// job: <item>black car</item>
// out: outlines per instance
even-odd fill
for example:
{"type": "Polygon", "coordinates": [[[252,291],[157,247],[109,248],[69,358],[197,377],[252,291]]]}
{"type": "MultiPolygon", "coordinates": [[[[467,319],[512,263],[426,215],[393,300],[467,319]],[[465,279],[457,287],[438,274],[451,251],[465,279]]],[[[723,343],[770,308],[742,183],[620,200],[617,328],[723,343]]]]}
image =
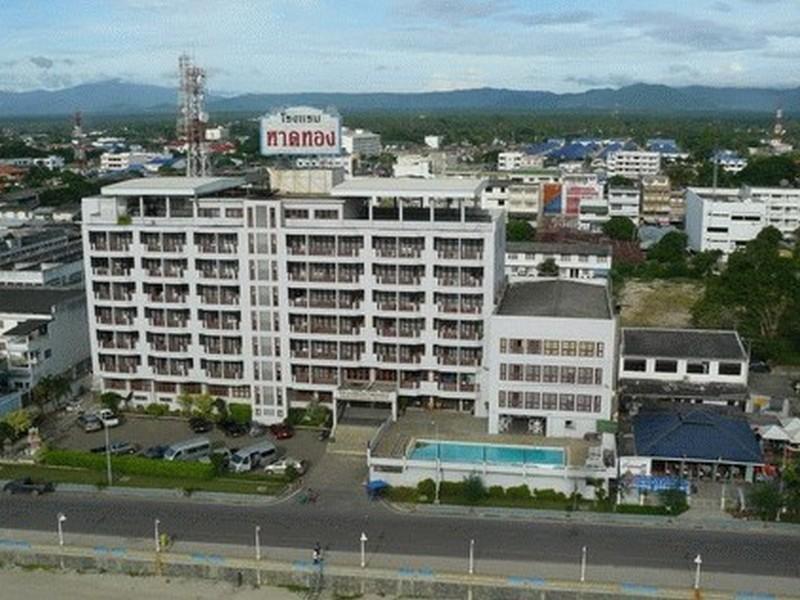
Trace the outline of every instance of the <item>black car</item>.
{"type": "Polygon", "coordinates": [[[213,428],[213,423],[210,421],[202,417],[193,417],[189,419],[189,426],[191,430],[195,433],[205,433],[211,431],[213,428]]]}
{"type": "Polygon", "coordinates": [[[141,455],[146,458],[155,459],[163,459],[166,452],[169,447],[168,445],[155,445],[157,446],[152,446],[143,451],[141,455]]]}
{"type": "Polygon", "coordinates": [[[28,477],[10,481],[2,488],[5,494],[28,494],[36,496],[49,492],[53,492],[56,486],[51,482],[37,482],[28,477]]]}
{"type": "Polygon", "coordinates": [[[238,423],[232,420],[226,420],[218,422],[218,428],[228,437],[239,437],[245,435],[249,432],[249,427],[244,424],[238,423]]]}

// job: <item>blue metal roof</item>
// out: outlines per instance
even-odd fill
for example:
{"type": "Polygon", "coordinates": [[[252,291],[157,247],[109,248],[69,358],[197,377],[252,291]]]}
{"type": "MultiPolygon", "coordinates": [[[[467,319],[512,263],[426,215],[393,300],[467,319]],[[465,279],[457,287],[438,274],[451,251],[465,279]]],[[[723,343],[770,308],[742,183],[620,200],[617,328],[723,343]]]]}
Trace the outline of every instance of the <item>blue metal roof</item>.
{"type": "Polygon", "coordinates": [[[681,152],[680,148],[677,143],[676,140],[668,138],[651,138],[653,139],[648,139],[646,144],[647,150],[664,154],[673,154],[681,152]]]}
{"type": "Polygon", "coordinates": [[[762,453],[755,435],[746,420],[726,415],[710,407],[694,407],[687,409],[677,407],[669,411],[649,411],[640,413],[633,418],[634,443],[637,455],[680,460],[682,458],[700,460],[743,463],[763,463],[762,453]]]}

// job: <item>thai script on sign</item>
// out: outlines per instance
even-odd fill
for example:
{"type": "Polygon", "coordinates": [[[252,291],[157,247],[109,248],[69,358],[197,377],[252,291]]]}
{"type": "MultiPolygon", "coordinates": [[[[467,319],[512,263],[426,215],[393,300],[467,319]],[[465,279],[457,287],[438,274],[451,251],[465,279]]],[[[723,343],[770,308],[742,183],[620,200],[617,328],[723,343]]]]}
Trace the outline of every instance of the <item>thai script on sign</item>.
{"type": "Polygon", "coordinates": [[[266,132],[266,144],[270,147],[330,147],[336,145],[336,131],[311,130],[299,131],[294,130],[290,131],[272,130],[266,132]]]}

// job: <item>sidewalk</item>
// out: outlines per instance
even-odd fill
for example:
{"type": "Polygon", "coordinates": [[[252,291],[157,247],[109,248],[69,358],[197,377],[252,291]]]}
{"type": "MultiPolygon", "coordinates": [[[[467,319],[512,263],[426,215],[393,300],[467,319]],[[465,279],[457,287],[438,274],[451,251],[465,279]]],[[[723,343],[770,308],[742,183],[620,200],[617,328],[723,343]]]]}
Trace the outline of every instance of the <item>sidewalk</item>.
{"type": "Polygon", "coordinates": [[[414,514],[418,516],[445,517],[464,517],[484,519],[519,521],[609,525],[663,529],[662,528],[746,533],[752,532],[780,535],[800,536],[800,525],[796,524],[741,520],[727,516],[709,517],[701,519],[686,518],[682,515],[675,517],[581,511],[570,512],[540,509],[522,509],[495,507],[473,507],[457,505],[407,504],[382,501],[388,509],[399,513],[414,514]]]}
{"type": "MultiPolygon", "coordinates": [[[[686,570],[667,570],[659,568],[631,568],[624,566],[593,566],[589,550],[585,584],[580,584],[580,558],[576,556],[572,564],[560,562],[498,561],[482,557],[480,546],[475,549],[475,575],[469,575],[467,549],[463,559],[412,555],[389,555],[373,552],[379,541],[367,543],[366,568],[361,570],[357,537],[350,552],[324,552],[326,574],[333,576],[389,579],[405,581],[456,583],[508,588],[520,587],[557,591],[575,590],[591,593],[679,598],[692,598],[693,566],[688,560],[686,570]]],[[[255,548],[237,545],[183,542],[179,540],[162,554],[163,560],[188,565],[222,566],[240,569],[278,570],[299,573],[312,573],[311,549],[276,548],[266,545],[261,548],[262,562],[255,562],[255,548]]],[[[703,598],[788,598],[799,599],[800,581],[796,579],[708,572],[703,571],[703,598]]],[[[73,534],[65,530],[63,553],[68,556],[94,556],[99,561],[123,557],[151,563],[155,559],[154,540],[73,534]]],[[[57,533],[10,530],[0,530],[0,550],[59,553],[57,533]]]]}

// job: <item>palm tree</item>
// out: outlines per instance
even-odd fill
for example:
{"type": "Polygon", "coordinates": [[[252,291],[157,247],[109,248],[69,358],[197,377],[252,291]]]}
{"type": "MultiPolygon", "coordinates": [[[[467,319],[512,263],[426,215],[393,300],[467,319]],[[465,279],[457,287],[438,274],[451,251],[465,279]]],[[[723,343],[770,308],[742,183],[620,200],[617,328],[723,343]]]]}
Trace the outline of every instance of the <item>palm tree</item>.
{"type": "Polygon", "coordinates": [[[71,384],[69,378],[63,375],[47,375],[36,384],[32,390],[32,398],[39,408],[42,414],[45,414],[47,405],[51,402],[57,402],[69,394],[71,390],[71,384]]]}

